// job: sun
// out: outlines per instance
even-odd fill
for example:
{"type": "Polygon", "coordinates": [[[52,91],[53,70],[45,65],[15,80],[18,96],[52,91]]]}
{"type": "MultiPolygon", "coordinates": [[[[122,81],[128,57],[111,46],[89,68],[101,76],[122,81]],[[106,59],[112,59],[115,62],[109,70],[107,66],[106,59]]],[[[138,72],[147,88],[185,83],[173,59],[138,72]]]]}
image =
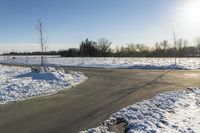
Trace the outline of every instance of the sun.
{"type": "Polygon", "coordinates": [[[182,9],[182,14],[186,21],[187,20],[188,22],[195,23],[199,23],[200,25],[200,0],[187,0],[183,8],[182,9]]]}

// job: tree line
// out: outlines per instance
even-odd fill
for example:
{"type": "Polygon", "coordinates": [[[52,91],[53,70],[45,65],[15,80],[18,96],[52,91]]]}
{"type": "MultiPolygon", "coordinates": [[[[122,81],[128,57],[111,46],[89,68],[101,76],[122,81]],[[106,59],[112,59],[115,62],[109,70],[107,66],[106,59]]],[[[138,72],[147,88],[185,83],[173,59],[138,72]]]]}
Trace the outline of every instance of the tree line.
{"type": "Polygon", "coordinates": [[[39,52],[41,51],[35,52],[12,52],[2,54],[4,55],[55,55],[59,55],[63,57],[200,57],[200,38],[195,39],[195,40],[192,44],[188,41],[184,39],[180,39],[176,40],[175,39],[173,43],[170,43],[166,40],[159,42],[155,43],[154,47],[150,47],[144,44],[137,44],[131,43],[124,46],[119,47],[111,48],[112,42],[105,38],[98,39],[97,41],[93,41],[86,38],[85,41],[80,42],[79,48],[72,48],[55,51],[47,51],[39,52]]]}

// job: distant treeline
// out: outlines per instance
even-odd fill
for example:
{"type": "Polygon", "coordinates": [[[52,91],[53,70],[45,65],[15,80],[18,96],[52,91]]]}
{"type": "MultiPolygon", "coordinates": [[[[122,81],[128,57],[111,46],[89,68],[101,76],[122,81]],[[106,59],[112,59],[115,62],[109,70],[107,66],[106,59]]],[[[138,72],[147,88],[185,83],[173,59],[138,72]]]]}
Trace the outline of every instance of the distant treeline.
{"type": "MultiPolygon", "coordinates": [[[[52,51],[44,52],[43,55],[59,55],[63,57],[196,57],[200,56],[200,40],[198,37],[195,42],[194,40],[193,47],[187,40],[181,39],[175,40],[174,44],[170,44],[167,40],[165,40],[159,43],[156,43],[154,47],[148,47],[147,45],[143,44],[134,44],[132,43],[125,46],[118,47],[114,48],[110,48],[112,43],[108,40],[109,39],[103,38],[96,41],[92,41],[87,39],[84,41],[82,41],[79,48],[71,48],[66,50],[52,51]]],[[[4,53],[4,55],[40,55],[43,53],[41,52],[12,52],[8,53],[4,53]]]]}

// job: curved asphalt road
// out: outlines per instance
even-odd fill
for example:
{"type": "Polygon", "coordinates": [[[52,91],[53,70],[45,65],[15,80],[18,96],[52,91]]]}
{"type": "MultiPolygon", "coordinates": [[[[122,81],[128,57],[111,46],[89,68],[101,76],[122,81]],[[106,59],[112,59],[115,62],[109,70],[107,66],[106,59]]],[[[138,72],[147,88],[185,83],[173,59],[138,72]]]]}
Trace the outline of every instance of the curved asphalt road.
{"type": "Polygon", "coordinates": [[[116,112],[122,108],[134,103],[151,97],[165,91],[183,88],[190,86],[200,86],[200,76],[196,75],[189,75],[192,74],[200,74],[200,71],[171,71],[149,70],[134,70],[112,69],[77,68],[67,68],[67,69],[79,71],[83,72],[89,77],[87,81],[75,87],[50,96],[35,98],[20,102],[0,106],[0,132],[5,133],[75,133],[82,130],[100,125],[102,121],[109,117],[111,114],[116,112]]]}

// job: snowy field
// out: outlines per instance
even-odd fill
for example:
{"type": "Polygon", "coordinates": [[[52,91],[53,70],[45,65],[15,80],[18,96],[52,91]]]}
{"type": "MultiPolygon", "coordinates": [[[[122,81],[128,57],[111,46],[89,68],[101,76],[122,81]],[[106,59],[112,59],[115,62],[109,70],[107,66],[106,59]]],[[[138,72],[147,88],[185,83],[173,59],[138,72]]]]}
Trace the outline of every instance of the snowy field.
{"type": "MultiPolygon", "coordinates": [[[[44,58],[47,65],[64,66],[85,67],[107,68],[118,68],[139,69],[191,69],[195,70],[200,68],[200,58],[177,58],[175,66],[175,59],[173,58],[63,58],[55,56],[48,56],[44,58]]],[[[0,62],[18,64],[40,64],[40,56],[15,56],[15,59],[13,59],[13,56],[0,56],[0,62]]]]}
{"type": "Polygon", "coordinates": [[[74,86],[84,81],[86,78],[82,73],[74,72],[65,72],[62,69],[56,70],[55,69],[50,67],[45,69],[48,72],[42,72],[36,73],[38,72],[32,72],[30,68],[26,68],[9,66],[4,66],[0,65],[0,104],[5,104],[11,102],[23,100],[38,96],[47,95],[55,93],[60,90],[66,89],[70,87],[74,86]]]}
{"type": "Polygon", "coordinates": [[[100,126],[96,128],[92,128],[85,131],[80,132],[83,133],[109,133],[108,127],[117,123],[118,122],[122,121],[127,124],[125,127],[125,133],[182,133],[199,133],[200,131],[200,93],[200,88],[188,88],[187,90],[183,90],[168,92],[158,95],[153,98],[127,107],[114,114],[100,126]]]}

